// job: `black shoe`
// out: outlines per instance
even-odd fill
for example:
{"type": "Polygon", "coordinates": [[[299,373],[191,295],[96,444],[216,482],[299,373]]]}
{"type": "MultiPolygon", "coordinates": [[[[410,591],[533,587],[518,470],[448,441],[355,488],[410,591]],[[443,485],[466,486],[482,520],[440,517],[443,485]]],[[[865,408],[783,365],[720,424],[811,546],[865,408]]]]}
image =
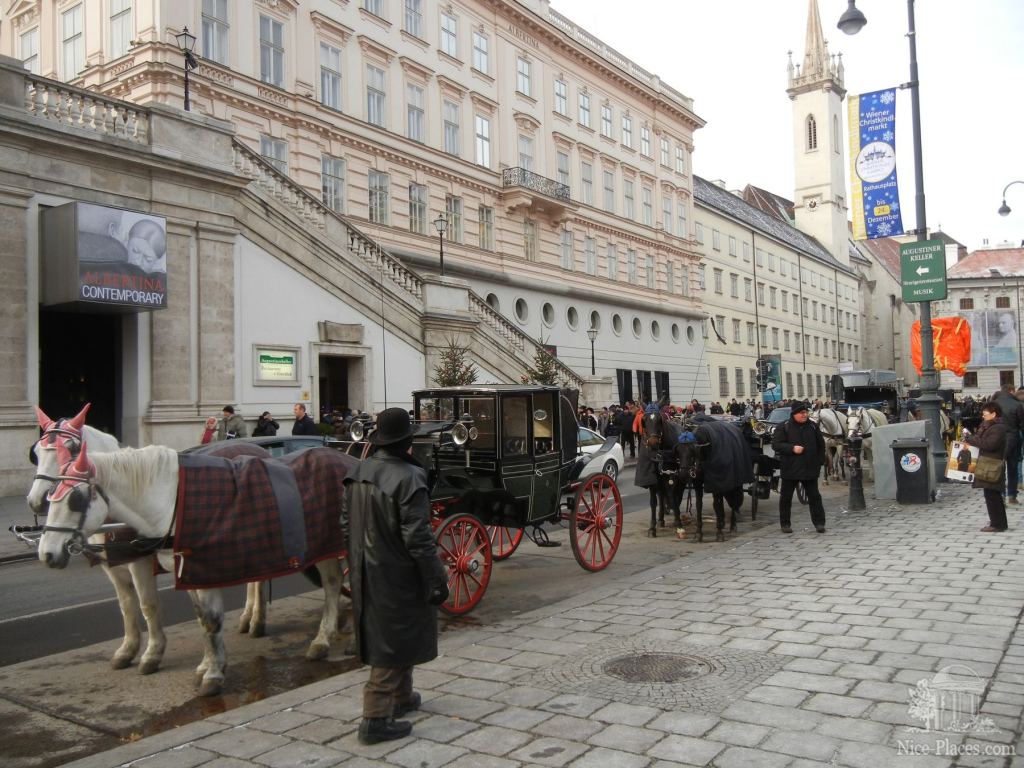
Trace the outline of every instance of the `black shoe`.
{"type": "Polygon", "coordinates": [[[793,531],[792,527],[787,525],[784,525],[780,527],[782,532],[787,534],[791,534],[793,531]]]}
{"type": "Polygon", "coordinates": [[[825,533],[826,529],[824,525],[816,525],[815,528],[818,533],[825,533]]]}
{"type": "Polygon", "coordinates": [[[394,707],[393,714],[393,718],[399,718],[411,712],[418,710],[422,702],[421,693],[414,691],[406,702],[402,703],[396,703],[394,707]]]}
{"type": "Polygon", "coordinates": [[[412,729],[412,724],[406,721],[396,721],[392,718],[364,718],[360,724],[358,734],[359,742],[366,745],[403,738],[409,735],[412,729]]]}

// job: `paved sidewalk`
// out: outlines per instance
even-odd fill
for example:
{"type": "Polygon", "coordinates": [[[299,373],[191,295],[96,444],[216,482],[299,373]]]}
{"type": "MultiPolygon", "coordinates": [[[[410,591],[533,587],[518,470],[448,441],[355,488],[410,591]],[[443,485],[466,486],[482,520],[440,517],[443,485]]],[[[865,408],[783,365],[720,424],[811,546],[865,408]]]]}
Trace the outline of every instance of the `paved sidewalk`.
{"type": "Polygon", "coordinates": [[[28,507],[24,496],[7,496],[0,498],[0,563],[14,559],[35,557],[35,551],[16,539],[9,531],[10,525],[34,525],[34,518],[28,507]]]}
{"type": "Polygon", "coordinates": [[[816,535],[802,506],[794,511],[796,533],[785,536],[774,526],[727,544],[707,544],[700,552],[490,628],[444,633],[439,658],[414,673],[424,701],[410,738],[364,748],[356,738],[365,668],[72,763],[77,768],[192,768],[370,766],[501,768],[520,765],[635,768],[673,765],[748,768],[975,766],[1024,766],[1021,719],[1024,708],[1024,638],[1019,619],[1024,603],[1023,522],[1014,508],[1007,534],[980,534],[986,519],[980,491],[945,486],[936,505],[903,508],[885,503],[857,514],[830,508],[828,533],[816,535]]]}

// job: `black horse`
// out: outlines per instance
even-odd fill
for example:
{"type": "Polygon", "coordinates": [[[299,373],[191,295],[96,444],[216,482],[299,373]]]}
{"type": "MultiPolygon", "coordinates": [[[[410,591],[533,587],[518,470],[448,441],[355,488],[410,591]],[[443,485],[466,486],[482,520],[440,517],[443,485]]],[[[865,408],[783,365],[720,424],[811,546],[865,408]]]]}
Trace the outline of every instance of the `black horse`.
{"type": "Polygon", "coordinates": [[[727,503],[730,509],[730,533],[737,531],[737,516],[742,504],[745,486],[754,480],[753,470],[747,440],[739,426],[727,421],[715,419],[706,415],[697,415],[687,424],[693,435],[693,440],[682,439],[679,444],[684,456],[683,463],[691,467],[686,474],[701,478],[698,492],[697,517],[698,541],[703,541],[701,506],[698,499],[701,490],[706,489],[712,493],[716,522],[716,541],[724,541],[725,513],[724,508],[727,503]]]}
{"type": "Polygon", "coordinates": [[[678,438],[681,431],[679,425],[672,421],[657,406],[649,406],[641,421],[641,439],[638,446],[635,485],[649,489],[651,516],[648,536],[656,538],[658,525],[664,526],[667,512],[671,509],[677,529],[681,529],[680,504],[682,499],[681,470],[678,452],[678,438]]]}

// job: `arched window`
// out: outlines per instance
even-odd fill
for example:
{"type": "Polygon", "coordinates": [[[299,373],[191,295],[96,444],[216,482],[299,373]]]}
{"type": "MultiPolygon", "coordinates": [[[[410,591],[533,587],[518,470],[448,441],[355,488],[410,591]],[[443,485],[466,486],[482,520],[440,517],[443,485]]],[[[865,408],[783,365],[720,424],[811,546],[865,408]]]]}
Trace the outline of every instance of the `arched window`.
{"type": "Polygon", "coordinates": [[[818,144],[817,139],[817,129],[815,119],[813,115],[808,115],[806,122],[806,149],[808,151],[817,149],[818,144]]]}

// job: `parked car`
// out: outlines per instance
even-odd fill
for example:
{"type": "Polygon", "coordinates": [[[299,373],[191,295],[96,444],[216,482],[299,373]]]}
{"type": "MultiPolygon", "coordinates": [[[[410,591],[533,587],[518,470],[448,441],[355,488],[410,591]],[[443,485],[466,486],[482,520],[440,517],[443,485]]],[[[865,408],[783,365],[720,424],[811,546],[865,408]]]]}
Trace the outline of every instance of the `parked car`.
{"type": "Polygon", "coordinates": [[[582,478],[593,474],[604,473],[616,481],[624,464],[624,454],[616,436],[606,438],[594,431],[584,427],[578,427],[579,452],[592,457],[581,473],[582,478]]]}

